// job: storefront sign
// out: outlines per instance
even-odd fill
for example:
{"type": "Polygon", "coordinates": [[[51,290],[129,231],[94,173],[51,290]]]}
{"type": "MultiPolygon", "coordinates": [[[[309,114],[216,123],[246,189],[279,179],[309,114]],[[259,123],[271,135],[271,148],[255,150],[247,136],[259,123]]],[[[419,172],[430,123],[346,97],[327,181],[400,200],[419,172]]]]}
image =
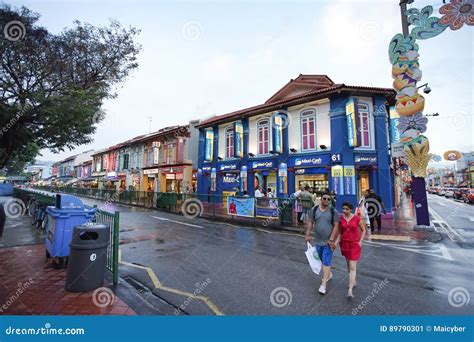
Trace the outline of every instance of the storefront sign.
{"type": "Polygon", "coordinates": [[[202,169],[203,172],[210,172],[211,170],[211,166],[203,166],[202,169]]]}
{"type": "Polygon", "coordinates": [[[282,194],[287,194],[287,183],[288,167],[286,163],[281,163],[279,166],[278,174],[278,178],[279,186],[278,184],[279,192],[282,194]]]}
{"type": "Polygon", "coordinates": [[[389,110],[390,116],[390,126],[391,142],[394,143],[398,143],[400,140],[400,132],[397,128],[397,127],[399,123],[400,117],[398,113],[395,109],[395,106],[391,106],[389,110]]]}
{"type": "Polygon", "coordinates": [[[329,164],[329,156],[327,155],[320,155],[322,156],[314,157],[300,157],[295,159],[295,167],[299,167],[318,166],[325,165],[329,164]]]}
{"type": "Polygon", "coordinates": [[[254,161],[252,164],[252,169],[270,169],[275,167],[274,162],[275,161],[254,161]]]}
{"type": "Polygon", "coordinates": [[[236,163],[232,163],[234,164],[221,164],[219,167],[220,171],[224,171],[237,170],[238,168],[238,164],[236,163]]]}
{"type": "Polygon", "coordinates": [[[357,98],[350,98],[347,103],[346,106],[347,131],[348,135],[348,142],[350,147],[356,147],[360,146],[360,142],[361,140],[360,136],[359,121],[358,102],[357,98]]]}
{"type": "Polygon", "coordinates": [[[353,166],[344,166],[344,193],[347,195],[356,195],[356,184],[355,171],[355,167],[353,166]]]}
{"type": "Polygon", "coordinates": [[[121,177],[122,177],[126,176],[126,172],[118,172],[117,175],[121,177]]]}
{"type": "Polygon", "coordinates": [[[240,187],[240,175],[236,173],[226,173],[223,178],[223,190],[226,191],[238,191],[240,187]]]}
{"type": "Polygon", "coordinates": [[[117,176],[117,172],[113,171],[114,172],[109,172],[107,173],[107,177],[116,177],[117,176]]]}
{"type": "Polygon", "coordinates": [[[269,198],[261,197],[263,198],[255,198],[256,202],[256,217],[263,218],[269,218],[278,219],[279,215],[278,206],[278,201],[277,199],[269,198]]]}
{"type": "Polygon", "coordinates": [[[332,166],[331,170],[332,182],[332,190],[338,195],[342,195],[344,194],[343,173],[343,166],[339,165],[335,165],[337,166],[332,166]]]}
{"type": "Polygon", "coordinates": [[[175,174],[166,174],[166,179],[171,180],[177,179],[176,178],[175,174]]]}
{"type": "Polygon", "coordinates": [[[358,164],[376,164],[377,162],[377,156],[375,155],[356,155],[355,158],[355,163],[358,164]]]}
{"type": "Polygon", "coordinates": [[[254,198],[246,197],[239,197],[229,196],[227,200],[227,213],[228,215],[248,217],[253,217],[254,215],[255,205],[254,198]]]}
{"type": "Polygon", "coordinates": [[[145,169],[143,172],[144,175],[157,174],[159,173],[159,169],[155,168],[157,169],[145,169]]]}
{"type": "Polygon", "coordinates": [[[97,177],[102,176],[106,176],[107,173],[105,172],[94,172],[93,171],[92,176],[97,177]]]}
{"type": "Polygon", "coordinates": [[[239,121],[234,123],[234,157],[237,158],[242,158],[243,156],[243,127],[242,123],[239,121]]]}
{"type": "Polygon", "coordinates": [[[283,120],[281,116],[281,114],[277,113],[273,116],[273,152],[278,153],[282,153],[283,129],[283,120]]]}
{"type": "Polygon", "coordinates": [[[214,137],[214,133],[212,129],[207,129],[205,132],[205,155],[204,160],[207,161],[212,161],[213,159],[213,151],[214,137]]]}
{"type": "Polygon", "coordinates": [[[402,143],[392,143],[391,145],[391,149],[392,157],[394,158],[405,157],[404,146],[404,144],[402,143]]]}

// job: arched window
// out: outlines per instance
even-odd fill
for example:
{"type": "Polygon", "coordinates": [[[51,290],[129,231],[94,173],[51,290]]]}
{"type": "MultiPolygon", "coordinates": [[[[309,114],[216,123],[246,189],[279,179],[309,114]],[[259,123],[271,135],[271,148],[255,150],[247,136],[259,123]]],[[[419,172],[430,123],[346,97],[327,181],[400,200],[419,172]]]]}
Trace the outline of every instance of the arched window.
{"type": "Polygon", "coordinates": [[[308,110],[304,110],[301,114],[301,124],[302,146],[303,151],[311,150],[315,150],[317,145],[316,144],[316,113],[314,109],[310,109],[308,110]]]}
{"type": "Polygon", "coordinates": [[[225,157],[228,158],[233,158],[234,156],[234,130],[233,126],[229,127],[225,130],[226,149],[225,150],[226,152],[225,157]]]}
{"type": "Polygon", "coordinates": [[[361,135],[361,143],[360,147],[363,148],[370,148],[371,146],[371,123],[368,106],[365,104],[359,104],[358,106],[359,112],[359,116],[360,120],[359,124],[361,135]]]}
{"type": "Polygon", "coordinates": [[[260,120],[257,124],[258,154],[268,154],[270,149],[270,123],[268,119],[260,120]]]}

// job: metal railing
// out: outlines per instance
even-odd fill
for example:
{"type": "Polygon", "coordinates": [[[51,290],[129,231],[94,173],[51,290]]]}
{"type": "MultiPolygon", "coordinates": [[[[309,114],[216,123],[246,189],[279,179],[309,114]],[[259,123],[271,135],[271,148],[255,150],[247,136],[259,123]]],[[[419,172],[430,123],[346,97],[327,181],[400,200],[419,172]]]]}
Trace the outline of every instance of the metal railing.
{"type": "Polygon", "coordinates": [[[234,215],[230,214],[227,206],[228,196],[223,195],[188,193],[183,193],[119,190],[63,187],[54,188],[52,187],[40,187],[38,188],[56,192],[61,192],[119,204],[131,205],[149,208],[154,208],[180,214],[186,214],[187,207],[191,200],[195,200],[195,205],[192,213],[198,210],[200,216],[216,219],[223,219],[235,221],[245,221],[246,223],[266,225],[276,225],[290,227],[296,227],[303,230],[302,223],[308,223],[309,210],[316,204],[311,200],[307,200],[297,199],[291,196],[287,198],[263,198],[245,197],[254,201],[255,209],[252,216],[248,216],[234,215]],[[259,201],[273,201],[274,205],[265,210],[260,207],[258,211],[259,201]],[[267,214],[262,214],[262,212],[267,212],[267,214]]]}
{"type": "MultiPolygon", "coordinates": [[[[119,266],[119,239],[120,219],[119,212],[110,212],[96,207],[97,211],[92,220],[95,223],[100,223],[109,225],[110,229],[110,243],[107,249],[107,259],[106,266],[109,271],[112,272],[112,276],[114,285],[118,284],[119,266]]],[[[14,188],[13,193],[13,197],[18,198],[25,204],[25,209],[31,198],[33,198],[37,201],[49,206],[54,206],[56,201],[56,193],[50,192],[51,189],[40,189],[40,191],[33,189],[28,189],[14,188]]]]}

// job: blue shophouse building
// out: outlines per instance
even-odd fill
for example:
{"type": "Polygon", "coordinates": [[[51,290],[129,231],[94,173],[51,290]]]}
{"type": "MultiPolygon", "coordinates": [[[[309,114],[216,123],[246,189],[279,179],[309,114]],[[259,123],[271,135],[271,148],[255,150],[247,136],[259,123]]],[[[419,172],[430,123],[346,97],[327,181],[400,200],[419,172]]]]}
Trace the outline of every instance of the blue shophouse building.
{"type": "Polygon", "coordinates": [[[198,125],[199,131],[198,193],[227,196],[246,191],[249,196],[253,196],[256,187],[260,186],[266,191],[269,187],[280,197],[289,197],[301,186],[308,185],[321,194],[326,188],[336,191],[338,207],[346,200],[356,205],[364,189],[373,188],[380,195],[388,211],[394,207],[394,179],[391,167],[388,103],[396,94],[393,89],[335,84],[327,75],[301,75],[291,80],[263,104],[204,120],[198,125]]]}

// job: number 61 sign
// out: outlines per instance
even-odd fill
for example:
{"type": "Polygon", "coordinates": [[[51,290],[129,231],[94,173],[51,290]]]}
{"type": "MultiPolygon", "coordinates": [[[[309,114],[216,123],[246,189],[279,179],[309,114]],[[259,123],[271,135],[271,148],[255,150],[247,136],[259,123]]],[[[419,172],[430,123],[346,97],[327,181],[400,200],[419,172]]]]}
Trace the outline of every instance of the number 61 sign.
{"type": "Polygon", "coordinates": [[[336,153],[338,154],[333,154],[331,155],[331,159],[333,163],[337,163],[342,162],[342,157],[340,153],[336,153]]]}

